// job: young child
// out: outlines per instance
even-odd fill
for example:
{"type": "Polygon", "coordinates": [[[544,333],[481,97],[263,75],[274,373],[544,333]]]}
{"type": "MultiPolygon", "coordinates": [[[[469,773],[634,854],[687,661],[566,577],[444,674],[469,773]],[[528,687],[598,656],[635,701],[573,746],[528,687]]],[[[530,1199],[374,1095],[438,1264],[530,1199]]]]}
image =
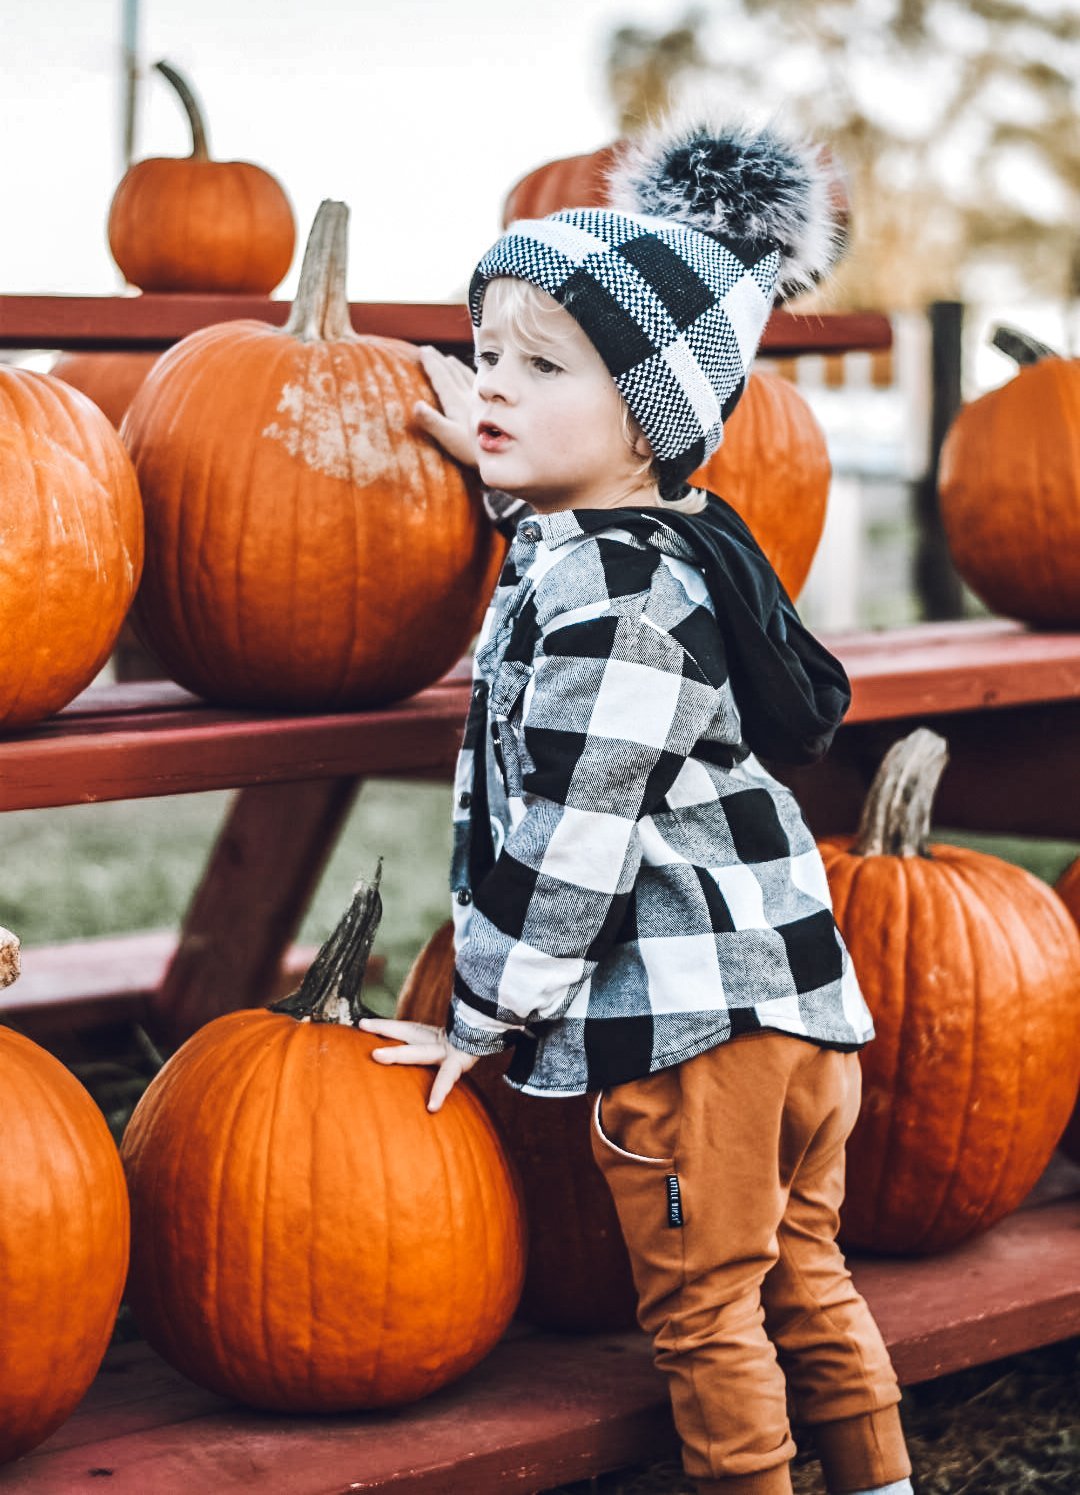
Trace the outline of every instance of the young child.
{"type": "Polygon", "coordinates": [[[667,1375],[686,1471],[702,1491],[771,1495],[791,1492],[787,1394],[815,1435],[830,1492],[910,1493],[896,1379],[881,1337],[834,1244],[844,1184],[844,1145],[860,1106],[859,1050],[873,1027],[835,921],[821,859],[793,796],[759,761],[811,762],[825,751],[850,698],[843,669],[806,631],[747,527],[721,499],[686,489],[686,478],[719,444],[778,289],[808,284],[834,253],[824,174],[815,154],[773,131],[670,127],[638,144],[615,174],[612,209],[573,210],[514,224],[481,260],[470,287],[477,375],[427,349],[424,358],[443,409],[418,406],[419,422],[479,476],[518,523],[476,651],[472,700],[455,785],[455,986],[447,1032],[383,1019],[362,1026],[404,1043],[375,1051],[379,1061],[438,1065],[428,1107],[434,1111],[478,1056],[513,1047],[508,1081],[535,1096],[598,1092],[591,1145],[616,1203],[639,1295],[639,1318],[667,1375]]]}

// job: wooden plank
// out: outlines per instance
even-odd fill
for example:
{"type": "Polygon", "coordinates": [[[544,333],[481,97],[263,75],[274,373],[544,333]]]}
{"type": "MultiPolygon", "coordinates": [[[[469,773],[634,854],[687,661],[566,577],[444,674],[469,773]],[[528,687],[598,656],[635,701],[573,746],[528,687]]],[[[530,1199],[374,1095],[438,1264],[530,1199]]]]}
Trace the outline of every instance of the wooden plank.
{"type": "Polygon", "coordinates": [[[182,926],[181,937],[159,988],[153,995],[148,1016],[152,1030],[175,1047],[203,1024],[227,1011],[262,1005],[272,996],[284,953],[295,934],[360,785],[355,776],[248,787],[235,797],[182,926]]]}
{"type": "MultiPolygon", "coordinates": [[[[173,294],[143,294],[132,296],[0,296],[0,345],[14,348],[123,349],[164,347],[208,324],[251,317],[280,326],[286,321],[292,303],[260,296],[173,294]]],[[[878,313],[837,313],[806,316],[775,310],[764,333],[760,350],[767,354],[786,355],[803,351],[825,352],[890,348],[893,334],[888,318],[878,313]]],[[[467,310],[463,304],[423,303],[353,303],[350,307],[352,326],[359,332],[472,351],[472,332],[467,310]]]]}
{"type": "Polygon", "coordinates": [[[858,721],[841,729],[824,761],[809,768],[777,767],[776,774],[794,790],[812,830],[819,836],[854,831],[870,783],[889,745],[921,725],[939,732],[949,743],[949,760],[934,803],[933,825],[959,830],[1080,840],[1080,698],[1002,709],[921,715],[882,721],[858,721]]]}
{"type": "Polygon", "coordinates": [[[467,685],[436,686],[402,705],[360,713],[284,717],[200,707],[174,714],[149,712],[129,717],[66,717],[66,713],[31,732],[0,740],[0,811],[171,794],[218,788],[318,778],[404,774],[437,770],[449,777],[460,741],[467,700],[467,685]]]}
{"type": "MultiPolygon", "coordinates": [[[[115,1495],[175,1495],[202,1487],[223,1492],[272,1487],[276,1495],[318,1495],[347,1490],[385,1490],[397,1495],[492,1495],[510,1489],[528,1492],[659,1456],[675,1446],[664,1384],[642,1335],[558,1336],[517,1329],[468,1377],[432,1397],[396,1412],[315,1418],[255,1414],[193,1386],[140,1344],[113,1350],[84,1403],[46,1445],[0,1473],[4,1495],[51,1495],[52,1490],[99,1490],[104,1477],[115,1495]]],[[[1019,1211],[976,1240],[941,1257],[907,1259],[852,1257],[851,1268],[882,1329],[904,1385],[1066,1337],[1080,1330],[1080,1170],[1065,1162],[1054,1188],[1069,1187],[1072,1196],[1019,1211]]]]}
{"type": "Polygon", "coordinates": [[[194,1418],[130,1431],[133,1410],[114,1404],[105,1417],[94,1410],[95,1387],[75,1417],[95,1435],[64,1446],[62,1433],[0,1475],[0,1490],[11,1493],[101,1489],[92,1469],[108,1469],[111,1495],[173,1495],[201,1488],[217,1491],[272,1488],[275,1495],[320,1495],[332,1491],[392,1490],[398,1495],[469,1490],[469,1495],[536,1491],[629,1461],[651,1458],[675,1446],[664,1390],[643,1336],[632,1334],[592,1338],[540,1335],[503,1341],[485,1362],[464,1379],[409,1409],[356,1416],[297,1418],[259,1415],[218,1400],[218,1411],[200,1416],[180,1377],[176,1384],[194,1418]]]}
{"type": "MultiPolygon", "coordinates": [[[[160,987],[178,944],[177,932],[167,929],[62,942],[53,945],[24,947],[23,976],[13,988],[0,994],[0,1022],[14,1023],[36,1037],[58,1029],[85,1028],[118,1021],[146,1021],[148,1000],[160,987]]],[[[316,953],[315,945],[292,945],[287,949],[272,984],[272,995],[282,995],[296,985],[316,953]]]]}

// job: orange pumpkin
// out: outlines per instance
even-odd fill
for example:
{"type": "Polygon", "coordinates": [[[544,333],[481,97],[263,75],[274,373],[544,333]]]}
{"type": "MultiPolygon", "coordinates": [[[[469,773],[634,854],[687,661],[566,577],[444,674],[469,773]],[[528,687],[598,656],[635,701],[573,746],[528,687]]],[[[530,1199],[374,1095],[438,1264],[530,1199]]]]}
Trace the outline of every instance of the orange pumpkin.
{"type": "Polygon", "coordinates": [[[616,159],[622,142],[615,142],[596,151],[551,161],[529,172],[514,185],[504,200],[502,222],[504,228],[515,220],[539,218],[567,208],[605,206],[607,202],[607,176],[616,159]]]}
{"type": "Polygon", "coordinates": [[[122,429],[138,471],[147,515],[147,566],[133,617],[150,648],[181,684],[216,701],[305,709],[362,707],[407,696],[436,679],[461,656],[480,622],[505,546],[483,515],[478,484],[411,425],[414,401],[434,398],[414,347],[394,340],[359,336],[352,330],[345,292],[346,207],[325,202],[316,219],[290,320],[284,330],[246,319],[209,327],[187,337],[162,356],[132,404],[122,429]]]}
{"type": "Polygon", "coordinates": [[[85,396],[51,376],[0,364],[0,640],[0,729],[28,725],[60,709],[91,682],[108,657],[138,584],[143,558],[142,513],[136,477],[120,438],[101,411],[85,396]]]}
{"type": "MultiPolygon", "coordinates": [[[[541,1327],[559,1331],[601,1332],[632,1328],[636,1322],[636,1301],[629,1261],[610,1193],[592,1158],[590,1143],[590,1109],[595,1097],[548,1098],[525,1095],[509,1087],[503,1079],[505,1056],[482,1059],[469,1075],[499,1125],[520,1178],[529,1236],[529,1251],[518,1317],[541,1327]]],[[[403,985],[396,1011],[398,1018],[443,1026],[447,1017],[454,965],[452,925],[448,922],[437,930],[415,961],[403,985]]]]}
{"type": "MultiPolygon", "coordinates": [[[[3,1143],[0,1154],[0,1464],[37,1446],[70,1415],[89,1387],[108,1345],[124,1285],[128,1254],[129,1218],[123,1172],[109,1129],[88,1093],[59,1061],[20,1034],[0,1026],[0,1113],[3,1117],[3,1143]]],[[[0,929],[0,987],[15,977],[17,942],[0,929]]]]}
{"type": "Polygon", "coordinates": [[[156,352],[75,353],[63,353],[49,369],[52,375],[88,396],[107,417],[114,427],[118,428],[135,394],[159,356],[156,352]]]}
{"type": "MultiPolygon", "coordinates": [[[[1062,899],[1077,925],[1080,926],[1080,858],[1076,858],[1063,872],[1055,885],[1055,890],[1062,899]]],[[[1075,1161],[1080,1163],[1080,1096],[1059,1143],[1062,1150],[1075,1161]]]]}
{"type": "Polygon", "coordinates": [[[172,1057],[144,1094],[130,1121],[121,1146],[132,1200],[133,1248],[128,1294],[142,1332],[158,1352],[195,1382],[258,1407],[295,1412],[373,1408],[412,1401],[465,1373],[491,1349],[510,1322],[521,1286],[526,1241],[515,1182],[489,1116],[466,1082],[457,1086],[436,1115],[426,1111],[432,1071],[371,1062],[371,1051],[385,1041],[354,1028],[362,1012],[357,995],[378,911],[377,895],[363,888],[296,994],[273,1010],[234,1011],[204,1026],[172,1057]]]}
{"type": "Polygon", "coordinates": [[[824,527],[831,476],[831,465],[825,436],[810,406],[789,381],[776,375],[751,373],[744,392],[726,424],[722,446],[688,481],[723,497],[747,522],[790,596],[796,598],[805,583],[824,527]]]}
{"type": "Polygon", "coordinates": [[[1080,626],[1080,359],[1059,358],[1022,335],[1000,328],[994,340],[1023,363],[1015,378],[960,409],[941,451],[939,478],[941,514],[951,555],[958,572],[990,609],[1036,624],[1054,627],[1080,626]]]}
{"type": "Polygon", "coordinates": [[[131,284],[151,292],[269,293],[287,274],[295,247],[295,220],[287,195],[277,179],[261,167],[245,161],[220,162],[210,159],[204,122],[189,85],[175,70],[160,61],[155,66],[178,93],[192,129],[193,147],[190,158],[153,157],[136,162],[126,171],[113,196],[108,219],[108,242],[117,265],[131,284]]]}
{"type": "Polygon", "coordinates": [[[837,918],[873,1017],[878,1037],[861,1052],[864,1092],[861,1115],[849,1143],[842,1235],[848,1245],[889,1252],[928,1252],[946,1249],[993,1224],[1020,1203],[1046,1167],[1074,1103],[1080,1071],[1080,935],[1054,891],[1025,870],[983,853],[929,841],[930,805],[947,754],[943,740],[921,728],[889,751],[872,786],[856,838],[830,838],[821,845],[837,918]]]}

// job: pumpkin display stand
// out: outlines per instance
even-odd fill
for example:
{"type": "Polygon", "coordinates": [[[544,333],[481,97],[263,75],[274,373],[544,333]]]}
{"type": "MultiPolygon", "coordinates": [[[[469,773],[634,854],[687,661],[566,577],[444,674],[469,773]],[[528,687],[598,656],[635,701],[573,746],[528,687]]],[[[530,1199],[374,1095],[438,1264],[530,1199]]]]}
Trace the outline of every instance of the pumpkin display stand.
{"type": "MultiPolygon", "coordinates": [[[[0,738],[0,811],[228,787],[240,790],[162,979],[159,950],[150,982],[131,937],[113,936],[100,953],[94,985],[47,949],[24,951],[24,977],[0,996],[0,1019],[25,1029],[136,1017],[173,1044],[226,1009],[257,1004],[268,992],[361,779],[379,774],[450,779],[470,686],[461,667],[408,701],[371,711],[305,716],[212,707],[163,680],[92,688],[50,722],[0,738]]],[[[313,1418],[252,1412],[186,1380],[140,1342],[114,1348],[81,1406],[44,1444],[0,1472],[0,1495],[43,1495],[108,1486],[113,1495],[273,1489],[276,1495],[383,1489],[401,1495],[535,1491],[656,1457],[675,1445],[665,1391],[640,1333],[569,1335],[513,1326],[490,1355],[458,1382],[407,1409],[313,1418]]],[[[998,619],[827,638],[853,678],[853,707],[824,763],[787,774],[817,834],[850,832],[875,769],[889,743],[922,723],[949,739],[951,757],[936,804],[942,826],[1080,839],[1075,767],[1080,748],[1080,633],[1044,633],[998,619]]],[[[1080,1332],[1080,1169],[1059,1155],[1027,1201],[987,1233],[945,1254],[910,1260],[854,1257],[853,1270],[888,1340],[902,1381],[908,1384],[1080,1332]]],[[[19,347],[163,347],[201,326],[235,315],[284,322],[286,303],[222,298],[145,296],[136,298],[0,298],[0,340],[19,347]]],[[[766,336],[766,353],[888,346],[888,326],[881,317],[802,319],[777,313],[766,336]]],[[[468,318],[462,307],[354,306],[355,328],[456,349],[468,344],[468,318]]]]}

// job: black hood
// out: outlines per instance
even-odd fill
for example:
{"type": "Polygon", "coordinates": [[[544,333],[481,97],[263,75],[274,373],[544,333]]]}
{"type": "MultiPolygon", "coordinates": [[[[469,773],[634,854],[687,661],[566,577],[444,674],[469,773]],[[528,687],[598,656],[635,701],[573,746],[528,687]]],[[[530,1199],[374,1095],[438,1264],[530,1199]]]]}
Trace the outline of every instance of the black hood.
{"type": "Polygon", "coordinates": [[[685,542],[693,552],[692,560],[703,572],[723,637],[730,680],[747,744],[755,754],[779,763],[802,764],[815,762],[825,754],[851,700],[851,690],[843,665],[806,629],[772,566],[742,518],[723,500],[709,493],[705,509],[699,513],[672,512],[665,507],[605,511],[575,510],[575,517],[584,529],[596,529],[616,523],[646,541],[667,529],[685,542]]]}

